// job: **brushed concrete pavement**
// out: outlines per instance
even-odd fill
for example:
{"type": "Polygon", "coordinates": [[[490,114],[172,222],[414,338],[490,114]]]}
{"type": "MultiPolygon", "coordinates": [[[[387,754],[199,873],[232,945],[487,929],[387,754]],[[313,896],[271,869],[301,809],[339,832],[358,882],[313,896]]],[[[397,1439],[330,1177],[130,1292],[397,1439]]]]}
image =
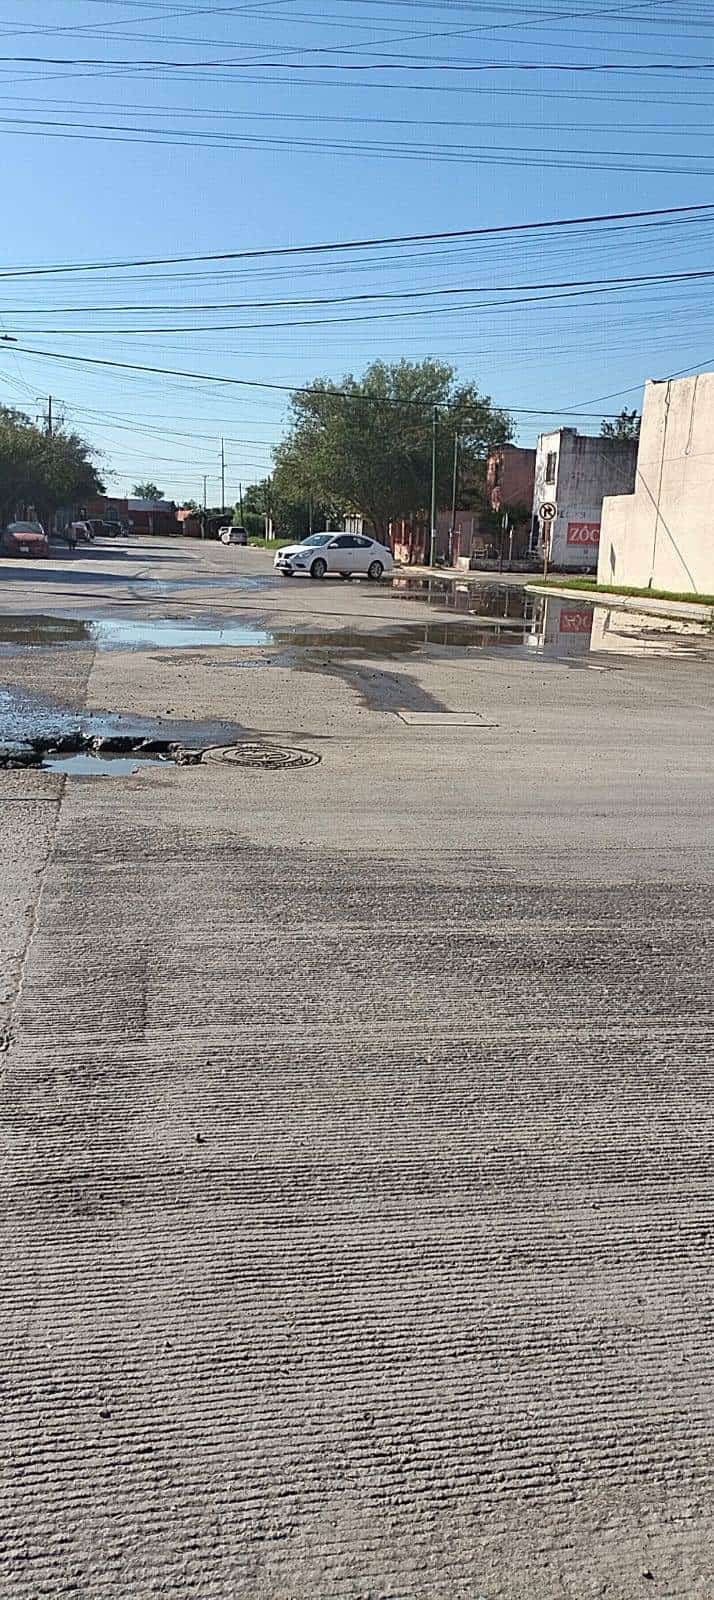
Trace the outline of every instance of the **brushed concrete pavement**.
{"type": "MultiPolygon", "coordinates": [[[[3,949],[7,1043],[0,1097],[4,1294],[0,1594],[18,1600],[47,1596],[396,1600],[628,1600],[641,1595],[706,1600],[711,1591],[710,1173],[712,1020],[711,666],[707,660],[624,659],[604,671],[487,651],[345,658],[344,650],[285,651],[29,649],[3,656],[4,679],[84,707],[175,719],[217,717],[322,758],[310,769],[150,768],[129,779],[67,779],[43,772],[0,772],[4,848],[3,949]],[[488,712],[491,728],[407,727],[392,708],[421,697],[440,709],[488,712]]],[[[365,586],[292,586],[272,603],[311,609],[319,625],[382,617],[365,586]]],[[[187,553],[195,578],[222,576],[224,551],[187,553]]],[[[245,596],[199,589],[186,606],[246,605],[245,596]]],[[[16,584],[6,611],[44,604],[16,584]]],[[[262,617],[272,602],[268,591],[251,596],[262,617]]]]}

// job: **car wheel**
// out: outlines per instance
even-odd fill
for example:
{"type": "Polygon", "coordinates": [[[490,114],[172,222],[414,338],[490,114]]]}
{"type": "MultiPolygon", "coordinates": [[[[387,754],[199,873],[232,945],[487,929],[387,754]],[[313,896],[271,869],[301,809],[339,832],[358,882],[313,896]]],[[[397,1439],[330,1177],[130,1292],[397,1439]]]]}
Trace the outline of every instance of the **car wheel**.
{"type": "Polygon", "coordinates": [[[324,578],[327,571],[327,565],[324,559],[319,558],[313,561],[310,570],[310,575],[313,579],[320,580],[324,578]]]}
{"type": "Polygon", "coordinates": [[[370,565],[368,569],[368,576],[371,581],[380,581],[384,571],[384,566],[379,560],[375,560],[370,565]]]}

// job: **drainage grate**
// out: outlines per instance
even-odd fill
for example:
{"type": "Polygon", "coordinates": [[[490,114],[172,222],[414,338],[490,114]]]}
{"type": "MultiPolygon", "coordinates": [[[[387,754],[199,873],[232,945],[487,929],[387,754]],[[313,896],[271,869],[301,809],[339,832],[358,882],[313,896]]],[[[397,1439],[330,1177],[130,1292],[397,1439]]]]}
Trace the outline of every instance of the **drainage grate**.
{"type": "Polygon", "coordinates": [[[240,743],[228,746],[212,747],[203,752],[202,761],[206,763],[216,762],[269,770],[315,766],[322,758],[316,753],[295,748],[274,746],[253,741],[245,741],[240,743]]]}

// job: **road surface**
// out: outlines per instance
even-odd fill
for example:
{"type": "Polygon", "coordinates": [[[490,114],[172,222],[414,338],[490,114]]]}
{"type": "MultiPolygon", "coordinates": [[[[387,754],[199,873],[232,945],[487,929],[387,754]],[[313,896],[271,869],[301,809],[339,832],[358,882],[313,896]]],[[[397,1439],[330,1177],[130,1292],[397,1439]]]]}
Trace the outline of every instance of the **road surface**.
{"type": "Polygon", "coordinates": [[[69,777],[46,770],[0,770],[3,827],[0,1135],[3,1366],[0,1593],[7,1600],[74,1595],[83,1600],[621,1600],[712,1600],[711,1270],[712,652],[707,640],[635,635],[580,652],[480,641],[477,624],[369,584],[277,584],[262,552],[157,543],[86,552],[33,573],[1,564],[2,713],[31,731],[95,716],[143,726],[225,729],[219,742],[316,758],[306,765],[146,766],[130,777],[69,777]],[[42,618],[62,613],[64,637],[51,643],[42,618]],[[453,645],[458,626],[474,630],[468,650],[453,645]]]}

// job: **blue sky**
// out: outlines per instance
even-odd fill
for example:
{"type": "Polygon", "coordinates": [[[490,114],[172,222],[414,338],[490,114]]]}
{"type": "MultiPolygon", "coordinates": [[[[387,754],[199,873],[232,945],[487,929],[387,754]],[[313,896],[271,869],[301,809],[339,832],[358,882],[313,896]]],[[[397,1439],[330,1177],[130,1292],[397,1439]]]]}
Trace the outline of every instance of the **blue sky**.
{"type": "MultiPolygon", "coordinates": [[[[555,0],[548,6],[417,0],[241,0],[5,0],[0,25],[0,115],[5,219],[0,269],[161,257],[504,225],[565,217],[704,203],[714,200],[713,78],[714,14],[701,0],[555,0]],[[574,72],[574,64],[618,70],[574,72]]],[[[572,298],[504,287],[711,269],[714,210],[689,220],[560,231],[314,257],[2,278],[0,320],[22,347],[288,384],[358,372],[374,357],[442,355],[505,407],[521,407],[519,439],[530,444],[540,428],[578,420],[561,407],[596,411],[577,425],[597,432],[599,413],[635,403],[644,378],[714,364],[714,309],[707,279],[607,289],[572,298]],[[286,308],[281,301],[461,288],[464,295],[286,308]],[[610,403],[598,397],[635,388],[610,403]]],[[[2,346],[0,400],[38,414],[49,391],[60,414],[102,450],[108,485],[119,494],[148,476],[175,498],[199,496],[207,473],[210,501],[218,500],[220,436],[226,439],[228,497],[270,468],[270,447],[284,429],[288,395],[75,365],[2,346]]]]}

